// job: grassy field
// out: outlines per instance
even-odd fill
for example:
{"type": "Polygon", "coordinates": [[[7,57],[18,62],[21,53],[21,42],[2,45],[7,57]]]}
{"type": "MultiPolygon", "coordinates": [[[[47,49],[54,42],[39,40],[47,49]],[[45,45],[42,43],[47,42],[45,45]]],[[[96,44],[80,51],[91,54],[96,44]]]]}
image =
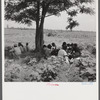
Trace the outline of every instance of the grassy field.
{"type": "MultiPolygon", "coordinates": [[[[34,53],[30,54],[30,53],[21,58],[16,60],[14,59],[10,59],[6,58],[5,61],[5,81],[8,82],[52,82],[86,82],[90,81],[95,82],[96,80],[96,32],[80,31],[75,31],[69,32],[71,31],[57,30],[44,30],[44,40],[45,44],[49,44],[53,42],[55,42],[58,47],[62,45],[63,42],[72,43],[77,43],[79,47],[80,45],[82,48],[80,59],[74,58],[71,65],[66,64],[63,60],[58,58],[57,56],[53,58],[54,57],[50,57],[47,59],[42,58],[40,61],[37,61],[37,60],[34,53]]],[[[21,42],[24,44],[28,41],[30,46],[33,50],[35,47],[35,30],[29,29],[5,29],[4,36],[5,47],[6,46],[14,46],[12,45],[19,43],[17,42],[21,42]]]]}
{"type": "MultiPolygon", "coordinates": [[[[46,44],[48,44],[54,42],[58,45],[56,46],[61,46],[62,42],[64,42],[64,41],[68,43],[77,43],[82,45],[89,44],[95,45],[96,43],[96,32],[80,31],[75,31],[69,32],[71,31],[56,30],[44,30],[44,40],[46,44]],[[48,36],[48,34],[51,34],[51,36],[48,36]]],[[[35,35],[35,30],[29,29],[5,29],[4,35],[5,39],[4,37],[5,41],[5,46],[11,46],[15,43],[22,42],[24,45],[27,42],[29,42],[31,46],[33,46],[34,49],[35,35]]]]}

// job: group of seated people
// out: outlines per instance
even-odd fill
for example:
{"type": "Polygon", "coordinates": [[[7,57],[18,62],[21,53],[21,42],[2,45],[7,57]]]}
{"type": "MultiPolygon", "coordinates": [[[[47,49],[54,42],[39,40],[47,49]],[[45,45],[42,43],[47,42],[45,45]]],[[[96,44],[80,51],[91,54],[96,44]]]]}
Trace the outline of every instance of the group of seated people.
{"type": "Polygon", "coordinates": [[[77,45],[78,44],[74,43],[69,44],[68,42],[68,45],[65,41],[64,43],[63,41],[62,46],[61,48],[57,48],[56,44],[54,43],[46,45],[48,46],[44,45],[43,46],[43,50],[44,56],[45,58],[53,55],[56,56],[64,58],[67,63],[69,63],[69,59],[70,61],[73,57],[73,59],[78,57],[82,55],[81,54],[80,50],[77,45]]]}
{"type": "MultiPolygon", "coordinates": [[[[70,59],[71,61],[72,58],[76,58],[80,56],[81,54],[80,50],[77,45],[78,44],[74,43],[69,44],[68,42],[68,45],[65,41],[64,43],[63,41],[62,46],[63,47],[59,48],[57,47],[55,43],[52,43],[47,45],[43,45],[43,49],[41,50],[44,52],[42,52],[45,59],[46,59],[51,56],[56,56],[64,58],[64,59],[68,64],[70,59]]],[[[22,54],[26,53],[30,51],[29,44],[30,43],[26,43],[24,46],[20,41],[18,44],[14,44],[14,46],[9,50],[11,51],[9,51],[12,56],[14,57],[18,57],[22,54]]]]}
{"type": "Polygon", "coordinates": [[[29,51],[29,47],[27,42],[25,46],[20,42],[18,44],[14,44],[14,45],[9,52],[10,52],[10,54],[14,57],[20,57],[18,56],[29,51]]]}

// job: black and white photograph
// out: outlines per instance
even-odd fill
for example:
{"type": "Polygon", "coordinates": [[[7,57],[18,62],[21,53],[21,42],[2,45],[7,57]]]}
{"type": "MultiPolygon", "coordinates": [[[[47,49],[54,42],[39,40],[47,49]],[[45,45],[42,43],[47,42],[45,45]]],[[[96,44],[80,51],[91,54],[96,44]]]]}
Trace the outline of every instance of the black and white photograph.
{"type": "Polygon", "coordinates": [[[96,22],[97,18],[96,1],[98,0],[5,0],[3,1],[4,5],[4,23],[3,21],[4,27],[4,63],[4,81],[7,82],[67,82],[96,82],[97,80],[97,58],[97,27],[96,22]]]}

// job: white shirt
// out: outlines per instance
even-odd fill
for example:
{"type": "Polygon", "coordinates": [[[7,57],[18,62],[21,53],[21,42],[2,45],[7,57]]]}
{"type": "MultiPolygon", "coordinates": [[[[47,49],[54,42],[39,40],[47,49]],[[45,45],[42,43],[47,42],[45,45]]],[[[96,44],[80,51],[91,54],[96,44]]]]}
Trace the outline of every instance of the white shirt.
{"type": "Polygon", "coordinates": [[[51,49],[52,50],[56,49],[56,47],[54,46],[52,46],[51,49]]]}
{"type": "Polygon", "coordinates": [[[67,56],[67,54],[65,50],[61,49],[60,49],[58,53],[58,57],[63,57],[67,56]]]}
{"type": "Polygon", "coordinates": [[[15,47],[14,50],[16,55],[20,55],[21,53],[21,51],[19,47],[15,47]]]}
{"type": "Polygon", "coordinates": [[[69,63],[69,59],[68,59],[66,51],[62,49],[60,49],[58,53],[58,57],[64,58],[66,63],[70,64],[69,63]]]}
{"type": "Polygon", "coordinates": [[[19,46],[20,49],[22,53],[25,51],[25,48],[21,46],[19,46]]]}

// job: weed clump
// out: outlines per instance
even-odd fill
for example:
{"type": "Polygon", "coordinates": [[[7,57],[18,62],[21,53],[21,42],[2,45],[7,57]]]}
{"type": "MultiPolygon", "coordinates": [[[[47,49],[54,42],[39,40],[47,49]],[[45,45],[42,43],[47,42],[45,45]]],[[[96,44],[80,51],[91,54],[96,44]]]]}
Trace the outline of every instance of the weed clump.
{"type": "Polygon", "coordinates": [[[47,36],[49,37],[53,37],[57,35],[53,33],[52,33],[48,33],[47,36]]]}

